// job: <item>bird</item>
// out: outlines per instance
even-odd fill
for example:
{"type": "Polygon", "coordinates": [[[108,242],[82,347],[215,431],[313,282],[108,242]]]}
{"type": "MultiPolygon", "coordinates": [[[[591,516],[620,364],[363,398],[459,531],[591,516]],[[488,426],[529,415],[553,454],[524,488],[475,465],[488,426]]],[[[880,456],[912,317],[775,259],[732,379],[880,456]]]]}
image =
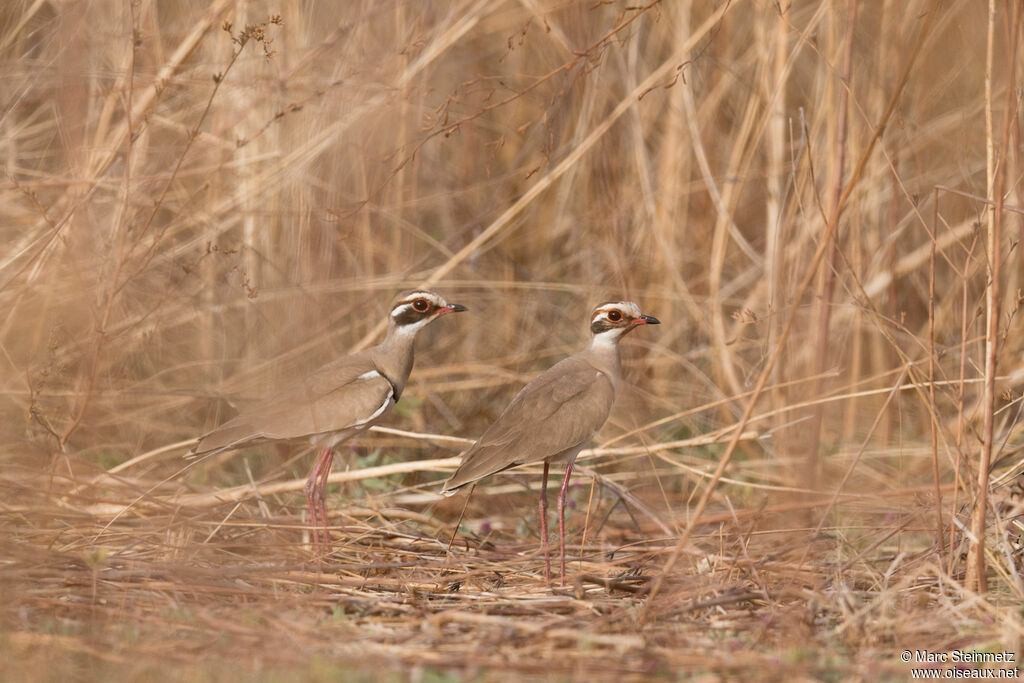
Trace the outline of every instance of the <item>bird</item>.
{"type": "Polygon", "coordinates": [[[455,472],[443,484],[441,494],[452,495],[459,489],[490,475],[520,465],[543,462],[543,474],[539,500],[540,530],[545,562],[545,582],[551,585],[547,527],[547,482],[550,464],[565,461],[566,468],[557,503],[559,522],[562,584],[565,580],[564,506],[575,457],[589,442],[608,417],[621,381],[621,365],[618,344],[626,334],[641,325],[661,324],[657,318],[643,314],[635,302],[603,302],[594,308],[590,320],[591,341],[586,348],[562,360],[529,382],[471,447],[465,451],[455,472]]]}
{"type": "Polygon", "coordinates": [[[329,548],[325,495],[335,447],[382,419],[400,399],[414,362],[414,340],[417,333],[444,314],[468,310],[465,306],[448,302],[438,293],[426,290],[413,290],[399,293],[391,305],[385,338],[380,344],[335,360],[257,405],[201,436],[186,456],[190,458],[213,455],[231,449],[271,442],[307,441],[319,450],[319,455],[305,486],[314,550],[318,553],[329,548]]]}

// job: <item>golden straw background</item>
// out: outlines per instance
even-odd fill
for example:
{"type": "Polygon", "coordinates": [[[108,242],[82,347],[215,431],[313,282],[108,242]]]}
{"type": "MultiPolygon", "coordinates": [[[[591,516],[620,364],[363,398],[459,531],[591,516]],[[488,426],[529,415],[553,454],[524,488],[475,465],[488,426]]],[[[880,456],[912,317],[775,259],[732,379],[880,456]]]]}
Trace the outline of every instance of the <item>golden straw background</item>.
{"type": "Polygon", "coordinates": [[[1022,253],[1019,4],[1011,1],[863,2],[496,0],[332,2],[309,0],[13,0],[0,6],[0,311],[0,654],[9,680],[282,680],[639,679],[649,677],[899,679],[910,675],[902,650],[1020,652],[1024,634],[1020,465],[1022,253]],[[340,448],[329,494],[334,552],[321,563],[312,554],[302,491],[313,457],[308,447],[266,446],[190,464],[181,457],[194,438],[303,373],[379,338],[390,298],[410,286],[430,286],[471,311],[439,321],[418,338],[416,367],[397,410],[372,432],[340,448]],[[545,587],[537,528],[538,467],[517,469],[480,482],[449,545],[467,497],[435,494],[465,449],[530,378],[584,345],[593,304],[628,299],[663,323],[631,334],[622,345],[626,381],[610,419],[581,459],[570,494],[567,586],[545,587]]]}

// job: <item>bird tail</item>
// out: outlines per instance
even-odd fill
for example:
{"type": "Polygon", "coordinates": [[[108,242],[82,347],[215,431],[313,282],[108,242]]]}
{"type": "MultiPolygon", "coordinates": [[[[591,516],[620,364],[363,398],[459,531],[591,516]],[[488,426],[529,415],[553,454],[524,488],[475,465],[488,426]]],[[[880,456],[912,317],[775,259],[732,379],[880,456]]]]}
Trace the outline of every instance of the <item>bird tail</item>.
{"type": "Polygon", "coordinates": [[[469,468],[466,466],[471,464],[471,459],[472,449],[462,452],[462,459],[456,470],[443,484],[439,492],[442,495],[449,497],[454,495],[462,488],[474,482],[484,475],[474,476],[474,472],[468,472],[469,468]]]}
{"type": "Polygon", "coordinates": [[[442,495],[449,496],[453,495],[460,489],[488,476],[516,466],[522,463],[513,462],[496,467],[482,459],[474,456],[476,452],[468,450],[459,466],[449,479],[445,481],[440,491],[442,495]]]}
{"type": "Polygon", "coordinates": [[[470,482],[459,484],[451,485],[452,478],[447,479],[438,493],[446,497],[450,497],[454,495],[463,487],[470,482]]]}

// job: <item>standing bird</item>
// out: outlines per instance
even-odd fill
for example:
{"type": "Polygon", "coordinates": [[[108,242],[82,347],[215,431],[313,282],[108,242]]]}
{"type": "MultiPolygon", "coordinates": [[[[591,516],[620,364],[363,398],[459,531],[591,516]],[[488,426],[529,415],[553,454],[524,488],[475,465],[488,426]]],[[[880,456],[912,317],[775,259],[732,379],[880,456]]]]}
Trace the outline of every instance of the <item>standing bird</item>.
{"type": "Polygon", "coordinates": [[[416,333],[444,314],[468,310],[464,306],[450,303],[433,291],[409,291],[398,295],[392,305],[385,339],[378,345],[333,361],[289,388],[241,414],[201,437],[187,457],[213,455],[222,451],[266,442],[306,440],[322,450],[305,486],[314,545],[318,552],[329,545],[325,495],[335,447],[381,419],[399,400],[414,363],[414,341],[416,333]]]}
{"type": "Polygon", "coordinates": [[[559,362],[526,385],[474,445],[466,451],[456,472],[444,483],[441,492],[446,495],[489,475],[523,464],[543,462],[543,476],[539,502],[541,539],[544,551],[546,583],[550,584],[550,567],[547,530],[547,482],[550,462],[567,462],[565,475],[557,502],[559,520],[562,584],[565,580],[564,505],[574,460],[607,419],[621,380],[621,366],[618,343],[626,334],[639,325],[661,323],[658,319],[642,313],[637,305],[631,302],[611,302],[598,305],[592,313],[590,328],[593,338],[585,349],[559,362]]]}

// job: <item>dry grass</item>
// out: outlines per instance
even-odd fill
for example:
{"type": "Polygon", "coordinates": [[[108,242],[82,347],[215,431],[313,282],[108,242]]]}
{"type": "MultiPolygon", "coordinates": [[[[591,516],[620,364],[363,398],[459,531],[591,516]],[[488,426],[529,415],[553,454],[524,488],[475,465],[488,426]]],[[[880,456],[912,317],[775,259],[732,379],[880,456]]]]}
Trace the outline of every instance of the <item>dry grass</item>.
{"type": "Polygon", "coordinates": [[[1021,651],[1023,588],[1019,539],[1021,283],[1017,16],[1005,3],[947,2],[547,2],[543,0],[462,0],[452,3],[225,0],[61,2],[18,0],[0,7],[2,201],[0,205],[0,490],[0,651],[9,680],[125,679],[636,678],[690,674],[769,678],[906,678],[902,649],[1021,651]],[[572,491],[569,585],[545,589],[536,531],[536,470],[515,470],[478,486],[454,544],[447,546],[466,498],[435,495],[460,448],[486,426],[527,379],[582,344],[590,305],[613,296],[633,299],[665,324],[633,334],[624,346],[628,383],[572,491]],[[338,459],[330,495],[335,552],[322,564],[311,556],[302,490],[309,451],[268,447],[185,467],[187,441],[290,377],[373,340],[393,292],[427,282],[472,311],[434,326],[420,340],[416,370],[397,414],[338,459]],[[978,490],[985,545],[966,563],[978,490]],[[986,320],[987,273],[994,253],[1002,259],[986,320]],[[977,465],[989,450],[994,466],[987,484],[977,465]]]}

